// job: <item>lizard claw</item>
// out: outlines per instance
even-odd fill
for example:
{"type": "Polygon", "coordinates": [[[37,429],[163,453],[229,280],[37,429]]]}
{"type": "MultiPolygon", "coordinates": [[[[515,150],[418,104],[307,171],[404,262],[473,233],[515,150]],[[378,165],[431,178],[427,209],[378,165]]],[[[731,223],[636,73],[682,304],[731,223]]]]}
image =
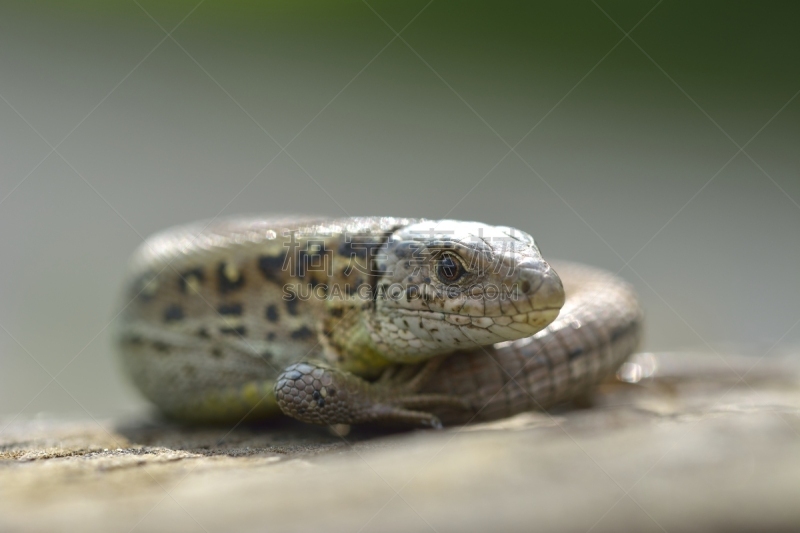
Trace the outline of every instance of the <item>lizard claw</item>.
{"type": "Polygon", "coordinates": [[[311,363],[297,363],[288,367],[278,377],[274,389],[278,405],[285,414],[304,422],[324,425],[369,423],[395,425],[414,425],[439,429],[443,427],[440,419],[431,413],[411,409],[441,405],[467,407],[465,402],[461,399],[445,395],[431,394],[413,394],[402,388],[396,389],[388,385],[370,383],[355,375],[341,370],[311,363]]]}

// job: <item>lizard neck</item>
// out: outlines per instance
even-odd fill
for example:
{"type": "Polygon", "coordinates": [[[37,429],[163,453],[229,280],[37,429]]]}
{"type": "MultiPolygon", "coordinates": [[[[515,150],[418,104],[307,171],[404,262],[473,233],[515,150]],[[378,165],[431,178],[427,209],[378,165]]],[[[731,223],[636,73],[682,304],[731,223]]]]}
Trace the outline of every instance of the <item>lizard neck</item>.
{"type": "Polygon", "coordinates": [[[337,366],[345,370],[364,377],[376,377],[382,369],[392,364],[390,360],[383,356],[375,344],[371,336],[371,329],[368,325],[372,302],[358,301],[351,301],[343,305],[332,305],[328,307],[323,326],[326,352],[330,354],[329,359],[334,360],[337,366]]]}

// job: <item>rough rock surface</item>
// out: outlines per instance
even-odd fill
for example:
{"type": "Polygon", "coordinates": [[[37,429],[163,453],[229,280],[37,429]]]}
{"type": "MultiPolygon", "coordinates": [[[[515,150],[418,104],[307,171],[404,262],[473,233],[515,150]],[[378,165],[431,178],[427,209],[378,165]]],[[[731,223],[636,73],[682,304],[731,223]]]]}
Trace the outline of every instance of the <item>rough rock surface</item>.
{"type": "Polygon", "coordinates": [[[283,422],[267,426],[227,428],[186,428],[147,418],[137,421],[0,420],[0,500],[0,531],[135,531],[505,531],[799,531],[800,527],[800,377],[797,367],[762,363],[740,380],[756,359],[661,355],[655,375],[633,384],[607,384],[595,395],[592,407],[565,408],[549,413],[529,413],[491,423],[436,431],[417,431],[395,434],[354,431],[341,438],[324,429],[283,422]]]}

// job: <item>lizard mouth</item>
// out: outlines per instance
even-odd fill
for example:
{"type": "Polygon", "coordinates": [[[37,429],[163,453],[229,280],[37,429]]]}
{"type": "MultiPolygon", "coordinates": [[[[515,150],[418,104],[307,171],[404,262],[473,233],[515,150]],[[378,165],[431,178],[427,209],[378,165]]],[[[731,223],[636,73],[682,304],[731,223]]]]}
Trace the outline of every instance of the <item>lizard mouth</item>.
{"type": "Polygon", "coordinates": [[[462,327],[475,327],[486,329],[495,326],[512,329],[524,333],[532,334],[552,322],[559,314],[561,306],[538,309],[527,312],[510,315],[468,315],[451,312],[400,309],[400,314],[440,321],[462,327]]]}

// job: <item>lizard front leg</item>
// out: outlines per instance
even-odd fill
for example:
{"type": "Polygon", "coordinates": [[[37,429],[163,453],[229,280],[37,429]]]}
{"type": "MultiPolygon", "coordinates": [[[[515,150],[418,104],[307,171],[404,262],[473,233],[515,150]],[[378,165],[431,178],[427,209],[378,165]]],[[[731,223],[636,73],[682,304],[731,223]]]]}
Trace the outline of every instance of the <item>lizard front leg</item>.
{"type": "Polygon", "coordinates": [[[388,370],[386,376],[376,382],[369,382],[351,373],[317,363],[298,363],[287,367],[277,380],[275,387],[275,395],[279,406],[283,413],[304,422],[324,425],[345,424],[364,424],[405,425],[441,428],[442,424],[434,414],[423,409],[443,406],[470,409],[470,405],[465,399],[445,394],[418,394],[419,390],[435,371],[442,361],[441,357],[430,360],[409,380],[400,383],[399,378],[404,372],[393,373],[388,370]]]}

